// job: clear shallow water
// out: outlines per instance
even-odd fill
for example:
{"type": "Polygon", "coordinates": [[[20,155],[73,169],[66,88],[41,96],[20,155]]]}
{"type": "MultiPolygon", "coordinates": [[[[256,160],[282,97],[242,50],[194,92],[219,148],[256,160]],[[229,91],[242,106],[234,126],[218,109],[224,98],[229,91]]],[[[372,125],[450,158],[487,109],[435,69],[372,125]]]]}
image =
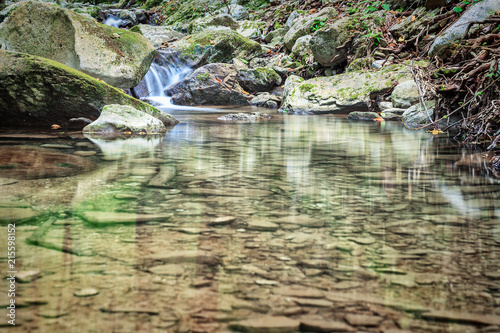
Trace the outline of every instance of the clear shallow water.
{"type": "MultiPolygon", "coordinates": [[[[30,140],[18,135],[1,134],[0,193],[1,235],[7,235],[6,224],[16,220],[16,268],[26,283],[17,282],[17,324],[11,331],[68,332],[220,332],[255,328],[259,319],[264,327],[280,326],[282,331],[435,332],[499,332],[500,270],[499,184],[469,152],[447,139],[401,129],[400,123],[376,124],[350,121],[332,116],[274,116],[272,120],[258,123],[226,123],[217,120],[220,111],[172,111],[181,122],[162,137],[109,141],[75,134],[70,137],[30,140]],[[22,146],[36,146],[21,163],[5,152],[28,152],[22,146]],[[65,177],[30,179],[67,170],[65,177]]],[[[0,284],[1,316],[5,318],[8,284],[5,278],[0,284]]],[[[7,272],[6,244],[2,240],[0,270],[7,272]]]]}

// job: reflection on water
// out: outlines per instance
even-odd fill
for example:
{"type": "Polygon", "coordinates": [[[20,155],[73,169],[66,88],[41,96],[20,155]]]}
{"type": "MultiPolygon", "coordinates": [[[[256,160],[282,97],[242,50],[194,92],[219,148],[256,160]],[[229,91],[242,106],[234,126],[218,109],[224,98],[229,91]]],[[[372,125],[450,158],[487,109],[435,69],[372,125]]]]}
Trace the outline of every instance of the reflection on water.
{"type": "MultiPolygon", "coordinates": [[[[17,322],[23,326],[12,327],[11,331],[71,332],[136,332],[221,332],[230,330],[258,332],[500,332],[500,234],[498,202],[500,184],[475,167],[455,166],[468,153],[446,138],[432,138],[428,133],[404,131],[398,123],[353,123],[331,116],[280,116],[262,123],[226,123],[215,120],[221,114],[194,112],[175,115],[183,121],[161,138],[137,138],[130,141],[66,140],[59,153],[74,154],[82,148],[98,153],[87,158],[98,164],[97,169],[74,176],[33,180],[14,179],[0,169],[0,217],[3,236],[8,222],[17,221],[16,268],[19,274],[17,322]]],[[[7,272],[6,247],[2,241],[0,268],[7,272]]],[[[8,285],[5,278],[0,285],[1,295],[7,295],[8,285]]]]}

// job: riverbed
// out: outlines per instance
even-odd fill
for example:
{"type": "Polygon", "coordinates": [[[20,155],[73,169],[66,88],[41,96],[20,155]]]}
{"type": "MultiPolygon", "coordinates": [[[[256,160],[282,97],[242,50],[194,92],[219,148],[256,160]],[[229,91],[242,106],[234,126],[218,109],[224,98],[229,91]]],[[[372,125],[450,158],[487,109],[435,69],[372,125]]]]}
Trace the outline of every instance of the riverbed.
{"type": "MultiPolygon", "coordinates": [[[[398,122],[354,122],[335,115],[303,116],[273,114],[271,119],[254,122],[224,122],[216,118],[226,113],[270,110],[244,108],[219,110],[168,110],[181,122],[162,136],[111,139],[84,136],[80,133],[0,133],[0,149],[23,158],[0,161],[0,235],[7,236],[7,225],[15,222],[16,324],[9,332],[216,332],[237,331],[268,332],[500,332],[500,230],[499,209],[500,183],[486,166],[487,156],[457,144],[450,136],[407,130],[398,122]]],[[[0,281],[2,327],[7,327],[8,279],[0,281]]],[[[3,275],[9,270],[6,239],[0,242],[0,267],[3,275]]]]}

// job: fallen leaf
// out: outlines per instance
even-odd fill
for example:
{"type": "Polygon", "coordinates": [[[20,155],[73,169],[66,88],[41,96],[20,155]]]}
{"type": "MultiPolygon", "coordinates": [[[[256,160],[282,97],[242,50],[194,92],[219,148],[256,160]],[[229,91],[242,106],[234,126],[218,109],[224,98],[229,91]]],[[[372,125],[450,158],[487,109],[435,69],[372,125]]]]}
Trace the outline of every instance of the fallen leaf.
{"type": "Polygon", "coordinates": [[[417,19],[416,18],[415,16],[411,16],[411,22],[413,22],[417,19]]]}
{"type": "Polygon", "coordinates": [[[443,132],[439,129],[434,129],[434,131],[433,129],[431,133],[434,135],[436,135],[443,132]]]}
{"type": "Polygon", "coordinates": [[[51,129],[57,129],[61,128],[61,126],[57,124],[53,124],[51,127],[51,129]]]}
{"type": "Polygon", "coordinates": [[[400,36],[402,37],[399,37],[398,42],[404,42],[405,39],[404,36],[400,36]]]}
{"type": "Polygon", "coordinates": [[[215,78],[216,80],[217,81],[222,84],[223,83],[222,80],[218,79],[220,78],[215,78]]]}
{"type": "Polygon", "coordinates": [[[379,122],[385,121],[382,117],[378,117],[373,120],[379,122]]]}

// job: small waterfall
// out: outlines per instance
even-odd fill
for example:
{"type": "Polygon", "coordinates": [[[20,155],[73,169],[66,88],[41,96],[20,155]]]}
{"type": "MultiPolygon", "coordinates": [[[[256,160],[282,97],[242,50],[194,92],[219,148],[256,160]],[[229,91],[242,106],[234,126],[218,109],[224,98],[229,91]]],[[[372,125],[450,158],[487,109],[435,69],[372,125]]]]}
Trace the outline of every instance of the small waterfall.
{"type": "Polygon", "coordinates": [[[135,89],[138,96],[142,99],[149,101],[158,106],[168,106],[172,107],[171,98],[165,94],[165,89],[171,85],[179,81],[193,70],[181,60],[175,53],[169,52],[157,52],[154,61],[149,70],[143,79],[135,89]]]}
{"type": "Polygon", "coordinates": [[[123,24],[125,22],[116,15],[108,15],[104,21],[103,20],[103,24],[111,26],[116,28],[120,28],[123,24]]]}

